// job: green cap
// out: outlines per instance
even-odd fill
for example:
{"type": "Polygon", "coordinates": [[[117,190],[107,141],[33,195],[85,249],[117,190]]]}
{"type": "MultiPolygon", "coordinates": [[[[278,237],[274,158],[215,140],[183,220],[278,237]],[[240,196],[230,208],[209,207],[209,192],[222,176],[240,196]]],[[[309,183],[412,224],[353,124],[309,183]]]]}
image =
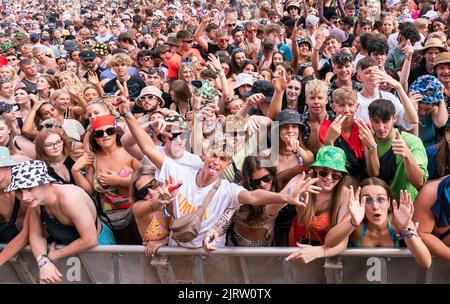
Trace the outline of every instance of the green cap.
{"type": "Polygon", "coordinates": [[[346,169],[346,155],[344,151],[340,148],[332,146],[324,146],[319,149],[316,156],[316,160],[309,167],[326,167],[338,171],[344,172],[348,174],[348,172],[346,169]]]}
{"type": "Polygon", "coordinates": [[[11,157],[10,152],[8,148],[3,146],[0,146],[0,167],[8,167],[15,166],[16,164],[16,163],[11,157]]]}

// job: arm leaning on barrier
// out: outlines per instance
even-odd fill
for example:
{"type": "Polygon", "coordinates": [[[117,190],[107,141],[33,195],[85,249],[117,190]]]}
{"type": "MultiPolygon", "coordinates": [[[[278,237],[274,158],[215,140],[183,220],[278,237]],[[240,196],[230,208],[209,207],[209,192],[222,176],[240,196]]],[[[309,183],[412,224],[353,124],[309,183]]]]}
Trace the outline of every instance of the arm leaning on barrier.
{"type": "Polygon", "coordinates": [[[234,208],[227,208],[212,229],[208,231],[203,241],[203,247],[205,251],[209,252],[213,252],[217,250],[217,247],[212,246],[211,243],[222,235],[226,233],[233,220],[233,216],[237,210],[234,208]]]}
{"type": "Polygon", "coordinates": [[[412,221],[420,223],[417,229],[418,234],[431,253],[432,254],[450,263],[450,247],[433,232],[437,227],[436,219],[433,213],[432,208],[438,197],[437,191],[439,183],[443,180],[442,179],[427,183],[421,190],[417,196],[414,203],[414,211],[412,221]]]}
{"type": "Polygon", "coordinates": [[[28,208],[27,209],[22,229],[18,235],[12,239],[0,253],[0,266],[1,266],[18,253],[28,244],[29,232],[29,226],[30,212],[28,208]]]}

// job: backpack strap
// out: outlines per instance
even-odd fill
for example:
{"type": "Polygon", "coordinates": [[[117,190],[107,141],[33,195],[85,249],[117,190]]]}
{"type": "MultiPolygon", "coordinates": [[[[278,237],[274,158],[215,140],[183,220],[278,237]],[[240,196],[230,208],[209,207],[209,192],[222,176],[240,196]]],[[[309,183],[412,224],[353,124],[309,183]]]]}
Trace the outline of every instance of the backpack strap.
{"type": "Polygon", "coordinates": [[[220,177],[216,182],[214,186],[208,194],[203,201],[201,206],[196,210],[196,212],[200,217],[201,218],[203,217],[203,213],[204,213],[219,187],[221,182],[220,177]]]}

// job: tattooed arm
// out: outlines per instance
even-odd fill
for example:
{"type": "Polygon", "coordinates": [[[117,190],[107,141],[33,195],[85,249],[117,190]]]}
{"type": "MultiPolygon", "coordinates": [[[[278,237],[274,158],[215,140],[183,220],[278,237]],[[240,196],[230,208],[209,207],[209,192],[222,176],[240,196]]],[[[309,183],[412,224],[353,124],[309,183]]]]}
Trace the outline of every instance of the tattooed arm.
{"type": "Polygon", "coordinates": [[[228,229],[233,221],[234,215],[237,210],[236,208],[227,208],[212,229],[207,232],[203,241],[203,247],[205,251],[210,252],[215,251],[217,248],[211,245],[212,241],[218,238],[222,235],[225,234],[228,229]]]}

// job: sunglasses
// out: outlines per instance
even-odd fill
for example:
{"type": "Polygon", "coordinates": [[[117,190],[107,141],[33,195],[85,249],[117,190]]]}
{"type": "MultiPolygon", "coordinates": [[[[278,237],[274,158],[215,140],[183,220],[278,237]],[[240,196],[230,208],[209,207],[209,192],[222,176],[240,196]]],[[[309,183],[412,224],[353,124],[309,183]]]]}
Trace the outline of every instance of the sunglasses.
{"type": "Polygon", "coordinates": [[[188,44],[194,43],[193,42],[193,40],[184,40],[186,41],[181,41],[188,44]]]}
{"type": "Polygon", "coordinates": [[[385,203],[389,200],[385,197],[380,196],[376,198],[375,199],[369,196],[364,196],[366,199],[366,204],[371,205],[375,203],[375,202],[380,205],[386,204],[385,203]]]}
{"type": "Polygon", "coordinates": [[[146,61],[150,61],[153,59],[150,57],[144,57],[140,60],[146,61]]]}
{"type": "Polygon", "coordinates": [[[0,78],[0,84],[4,83],[9,82],[9,78],[3,77],[4,78],[0,78]]]}
{"type": "Polygon", "coordinates": [[[217,41],[224,43],[225,42],[229,42],[229,39],[227,38],[222,38],[224,39],[220,39],[217,41]]]}
{"type": "Polygon", "coordinates": [[[324,178],[331,174],[331,176],[334,181],[338,181],[339,180],[342,178],[342,175],[337,173],[332,173],[331,171],[325,170],[319,170],[318,173],[318,175],[324,178]]]}
{"type": "Polygon", "coordinates": [[[248,30],[248,32],[252,32],[256,33],[257,31],[257,29],[250,29],[252,30],[248,30]]]}
{"type": "Polygon", "coordinates": [[[172,137],[169,140],[173,141],[177,139],[177,137],[180,137],[182,139],[187,139],[189,136],[189,132],[179,132],[175,133],[171,133],[172,137]]]}
{"type": "Polygon", "coordinates": [[[250,181],[250,185],[253,187],[256,187],[260,185],[261,181],[266,182],[264,183],[268,183],[272,181],[273,181],[273,177],[270,173],[258,179],[255,179],[250,181]]]}
{"type": "Polygon", "coordinates": [[[94,138],[99,138],[103,137],[105,133],[109,136],[116,134],[116,129],[114,127],[110,127],[105,130],[97,130],[92,132],[94,138]]]}
{"type": "Polygon", "coordinates": [[[83,59],[84,62],[94,62],[95,59],[83,59]]]}
{"type": "Polygon", "coordinates": [[[135,192],[135,196],[137,200],[143,200],[148,193],[149,188],[150,189],[155,190],[159,185],[159,184],[156,179],[153,179],[143,187],[135,192]]]}
{"type": "Polygon", "coordinates": [[[152,100],[157,98],[156,96],[152,95],[145,95],[139,98],[141,101],[148,100],[152,100]]]}
{"type": "Polygon", "coordinates": [[[236,26],[236,23],[229,23],[231,24],[226,24],[227,27],[232,27],[236,26]]]}
{"type": "Polygon", "coordinates": [[[47,122],[42,124],[41,124],[37,126],[37,130],[40,131],[44,129],[44,128],[48,129],[57,128],[61,128],[61,125],[58,124],[53,122],[47,122]]]}
{"type": "Polygon", "coordinates": [[[229,135],[234,137],[239,136],[245,136],[245,131],[230,131],[232,132],[227,132],[229,135]]]}

